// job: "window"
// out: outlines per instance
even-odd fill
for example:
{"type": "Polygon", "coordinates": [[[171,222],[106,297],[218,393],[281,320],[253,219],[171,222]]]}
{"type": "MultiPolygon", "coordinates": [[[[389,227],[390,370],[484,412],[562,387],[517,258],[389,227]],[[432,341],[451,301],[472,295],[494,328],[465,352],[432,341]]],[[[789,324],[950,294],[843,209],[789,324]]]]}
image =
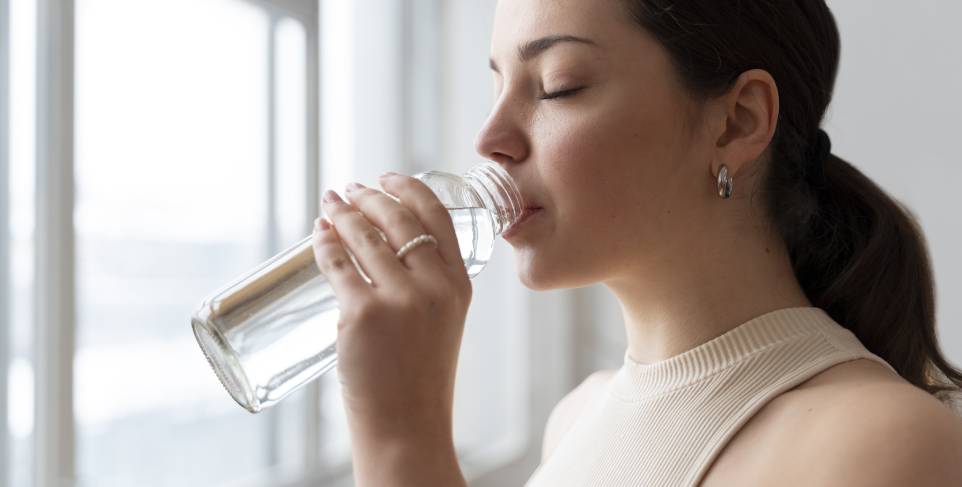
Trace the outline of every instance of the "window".
{"type": "MultiPolygon", "coordinates": [[[[229,400],[194,342],[188,319],[203,297],[308,233],[316,213],[319,188],[340,188],[350,180],[371,181],[388,168],[410,173],[435,168],[459,173],[472,165],[461,154],[441,160],[443,140],[464,138],[476,122],[443,124],[441,60],[444,46],[441,2],[349,2],[322,0],[0,0],[0,61],[0,119],[0,229],[0,348],[0,418],[6,418],[0,437],[0,487],[108,486],[333,486],[350,482],[350,444],[335,374],[329,374],[268,411],[252,416],[229,400]]],[[[544,409],[543,401],[519,394],[530,381],[525,364],[540,362],[529,350],[517,291],[502,284],[515,276],[503,245],[499,256],[477,280],[461,354],[454,432],[467,476],[487,475],[536,447],[542,420],[528,421],[528,407],[544,409]]],[[[458,15],[473,25],[476,16],[465,10],[458,15]]]]}
{"type": "MultiPolygon", "coordinates": [[[[5,391],[10,391],[3,440],[10,469],[5,485],[47,485],[47,478],[76,477],[76,485],[109,486],[263,485],[297,481],[316,467],[302,455],[306,443],[319,441],[305,425],[316,386],[263,415],[251,416],[227,399],[196,346],[189,325],[190,314],[205,295],[310,231],[309,191],[316,187],[317,157],[307,130],[318,109],[307,102],[317,83],[309,43],[316,38],[316,2],[258,2],[238,0],[75,0],[69,8],[46,9],[43,0],[12,0],[9,5],[10,62],[1,72],[9,75],[9,109],[3,108],[4,133],[11,142],[1,165],[6,171],[3,246],[3,310],[5,391]],[[73,77],[46,76],[73,93],[73,178],[56,168],[38,176],[35,125],[45,106],[71,104],[49,96],[36,73],[42,63],[70,65],[57,57],[61,45],[73,46],[73,77]],[[46,258],[37,249],[40,213],[35,202],[47,200],[45,178],[60,179],[75,192],[69,203],[74,217],[63,230],[72,234],[70,258],[56,268],[72,267],[76,277],[66,286],[68,300],[48,299],[33,260],[46,258]],[[39,306],[75,308],[72,323],[55,322],[73,329],[67,365],[39,377],[36,367],[45,353],[59,354],[34,332],[34,291],[39,306]],[[33,418],[34,409],[66,410],[67,426],[55,433],[73,448],[42,441],[37,430],[46,417],[33,418]],[[40,389],[71,390],[72,408],[34,401],[34,382],[40,389]],[[37,24],[71,22],[74,28],[45,30],[37,24]],[[47,447],[57,450],[58,459],[35,462],[47,447]]],[[[47,154],[57,164],[72,157],[47,154]]]]}
{"type": "Polygon", "coordinates": [[[270,456],[272,429],[270,416],[252,419],[225,400],[185,324],[198,299],[238,273],[238,266],[254,266],[268,254],[267,136],[269,15],[252,5],[231,0],[196,2],[185,0],[78,0],[76,30],[76,125],[75,202],[77,320],[74,393],[77,475],[82,485],[208,485],[252,476],[278,462],[270,456]]]}

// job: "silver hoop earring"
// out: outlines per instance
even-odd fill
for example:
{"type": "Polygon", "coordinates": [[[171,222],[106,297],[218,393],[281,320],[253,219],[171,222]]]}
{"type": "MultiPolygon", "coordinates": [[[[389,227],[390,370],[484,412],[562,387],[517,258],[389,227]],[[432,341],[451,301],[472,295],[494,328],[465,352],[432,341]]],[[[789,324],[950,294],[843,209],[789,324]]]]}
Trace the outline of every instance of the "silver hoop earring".
{"type": "Polygon", "coordinates": [[[733,178],[728,176],[728,168],[724,164],[720,167],[717,181],[718,195],[724,199],[728,199],[732,196],[733,190],[733,178]]]}

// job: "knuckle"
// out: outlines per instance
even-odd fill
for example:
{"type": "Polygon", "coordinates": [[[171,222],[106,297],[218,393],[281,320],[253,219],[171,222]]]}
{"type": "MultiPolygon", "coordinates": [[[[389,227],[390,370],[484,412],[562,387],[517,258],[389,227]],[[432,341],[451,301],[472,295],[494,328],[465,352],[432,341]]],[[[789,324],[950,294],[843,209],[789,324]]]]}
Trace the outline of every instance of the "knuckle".
{"type": "Polygon", "coordinates": [[[368,247],[375,247],[383,244],[380,234],[375,228],[371,227],[362,231],[360,235],[360,241],[363,246],[368,247]]]}
{"type": "Polygon", "coordinates": [[[456,275],[453,279],[448,274],[450,285],[445,288],[446,294],[444,298],[458,303],[458,307],[465,307],[470,304],[472,293],[472,287],[471,282],[466,278],[462,279],[456,275]]]}
{"type": "Polygon", "coordinates": [[[335,274],[347,271],[351,265],[350,260],[344,255],[336,255],[323,259],[320,264],[321,270],[324,274],[335,274]]]}
{"type": "Polygon", "coordinates": [[[434,194],[430,187],[426,183],[420,179],[413,177],[409,177],[409,183],[412,188],[418,188],[423,191],[427,194],[434,194]]]}
{"type": "Polygon", "coordinates": [[[328,219],[333,221],[335,216],[340,215],[353,211],[349,205],[341,203],[343,204],[336,204],[330,205],[324,208],[324,214],[328,219]]]}
{"type": "Polygon", "coordinates": [[[414,183],[419,182],[417,179],[409,175],[401,175],[401,177],[396,178],[396,183],[398,187],[405,188],[409,188],[413,187],[414,183]]]}
{"type": "Polygon", "coordinates": [[[423,297],[419,300],[432,315],[440,308],[442,304],[457,298],[456,293],[453,293],[451,288],[438,286],[426,291],[423,297]]]}
{"type": "Polygon", "coordinates": [[[339,329],[345,327],[353,327],[358,329],[362,329],[378,322],[373,317],[373,313],[369,306],[360,301],[353,301],[349,303],[342,304],[338,321],[339,329]]]}
{"type": "Polygon", "coordinates": [[[391,212],[386,216],[387,223],[390,227],[388,228],[404,228],[412,223],[413,217],[405,210],[396,210],[391,212]]]}
{"type": "Polygon", "coordinates": [[[376,200],[380,192],[372,188],[368,187],[356,189],[351,192],[349,197],[354,201],[363,202],[368,200],[372,201],[376,200]]]}
{"type": "Polygon", "coordinates": [[[449,299],[444,293],[430,288],[421,288],[416,291],[409,292],[402,295],[398,298],[398,304],[399,308],[419,316],[437,316],[440,309],[445,301],[449,299]]]}
{"type": "Polygon", "coordinates": [[[416,291],[411,288],[396,291],[394,297],[394,301],[398,307],[405,309],[410,309],[417,305],[422,298],[420,296],[416,291]]]}
{"type": "Polygon", "coordinates": [[[371,196],[375,192],[372,188],[366,187],[359,187],[361,188],[356,188],[351,191],[352,196],[360,197],[371,196]]]}
{"type": "Polygon", "coordinates": [[[437,218],[444,219],[451,219],[450,214],[448,208],[444,206],[439,200],[434,200],[430,202],[425,204],[424,210],[425,214],[430,215],[437,218]]]}
{"type": "Polygon", "coordinates": [[[398,180],[397,184],[400,191],[415,195],[423,193],[433,194],[433,191],[421,180],[412,176],[406,176],[398,180]]]}

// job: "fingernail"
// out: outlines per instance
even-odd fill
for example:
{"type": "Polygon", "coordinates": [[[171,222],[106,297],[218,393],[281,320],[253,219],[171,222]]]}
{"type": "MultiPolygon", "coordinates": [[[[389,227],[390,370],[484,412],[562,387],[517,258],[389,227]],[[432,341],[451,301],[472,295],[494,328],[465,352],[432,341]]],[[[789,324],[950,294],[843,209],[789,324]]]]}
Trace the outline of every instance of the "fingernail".
{"type": "Polygon", "coordinates": [[[324,193],[323,200],[326,203],[330,203],[341,202],[343,201],[340,197],[334,190],[328,190],[324,193]]]}
{"type": "Polygon", "coordinates": [[[359,183],[355,182],[351,182],[346,186],[346,190],[349,192],[358,190],[364,188],[365,188],[365,186],[359,183]]]}
{"type": "Polygon", "coordinates": [[[383,174],[378,178],[381,179],[385,179],[393,177],[398,175],[398,173],[392,171],[388,171],[383,174]]]}

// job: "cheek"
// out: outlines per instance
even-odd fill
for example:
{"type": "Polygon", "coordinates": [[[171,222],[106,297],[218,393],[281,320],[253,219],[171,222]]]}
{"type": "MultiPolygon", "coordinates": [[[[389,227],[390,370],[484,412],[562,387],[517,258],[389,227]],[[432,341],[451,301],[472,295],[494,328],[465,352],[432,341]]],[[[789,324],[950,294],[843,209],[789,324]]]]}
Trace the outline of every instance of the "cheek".
{"type": "Polygon", "coordinates": [[[579,179],[587,175],[593,175],[589,180],[603,179],[615,183],[668,177],[679,155],[677,151],[685,146],[683,124],[678,106],[667,94],[661,95],[656,86],[651,87],[652,94],[645,95],[640,88],[611,86],[578,106],[554,109],[544,117],[545,126],[533,139],[543,142],[545,168],[575,175],[579,179]]]}
{"type": "Polygon", "coordinates": [[[565,121],[540,135],[541,145],[540,172],[550,190],[557,217],[556,241],[563,244],[574,265],[583,267],[580,274],[606,273],[649,244],[652,235],[664,234],[666,227],[678,214],[677,203],[682,194],[678,194],[677,181],[686,177],[678,171],[683,159],[680,121],[664,114],[672,112],[665,102],[646,99],[620,102],[612,100],[605,107],[600,105],[556,118],[565,121]]]}
{"type": "Polygon", "coordinates": [[[656,117],[643,115],[655,111],[627,109],[614,103],[608,108],[596,108],[567,118],[565,123],[543,138],[542,175],[551,182],[555,202],[571,213],[596,219],[590,224],[617,223],[624,218],[637,218],[636,211],[650,206],[650,200],[657,199],[660,190],[658,182],[668,178],[672,159],[671,144],[664,143],[672,136],[669,123],[656,117]]]}
{"type": "Polygon", "coordinates": [[[566,137],[556,145],[553,156],[542,174],[551,189],[554,218],[551,245],[538,256],[552,261],[562,259],[571,278],[579,277],[590,281],[566,283],[574,286],[583,285],[611,273],[619,262],[623,263],[642,229],[638,223],[643,217],[640,213],[636,170],[629,166],[636,163],[617,153],[620,149],[611,143],[611,132],[606,132],[604,127],[587,126],[579,130],[577,137],[566,137]]]}

